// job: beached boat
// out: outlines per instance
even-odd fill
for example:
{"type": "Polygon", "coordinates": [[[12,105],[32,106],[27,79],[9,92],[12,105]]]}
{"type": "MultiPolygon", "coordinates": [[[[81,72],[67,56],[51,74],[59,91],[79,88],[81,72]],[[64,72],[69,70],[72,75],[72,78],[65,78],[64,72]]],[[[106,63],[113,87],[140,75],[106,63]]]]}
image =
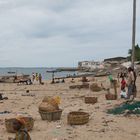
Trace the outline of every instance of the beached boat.
{"type": "Polygon", "coordinates": [[[8,71],[10,72],[6,72],[9,74],[16,74],[16,72],[8,71]]]}
{"type": "Polygon", "coordinates": [[[3,83],[13,83],[26,82],[30,80],[31,80],[30,77],[30,75],[11,75],[9,76],[1,76],[0,78],[0,82],[3,83]]]}
{"type": "Polygon", "coordinates": [[[17,76],[1,76],[0,78],[0,82],[3,83],[14,83],[15,77],[17,76]]]}

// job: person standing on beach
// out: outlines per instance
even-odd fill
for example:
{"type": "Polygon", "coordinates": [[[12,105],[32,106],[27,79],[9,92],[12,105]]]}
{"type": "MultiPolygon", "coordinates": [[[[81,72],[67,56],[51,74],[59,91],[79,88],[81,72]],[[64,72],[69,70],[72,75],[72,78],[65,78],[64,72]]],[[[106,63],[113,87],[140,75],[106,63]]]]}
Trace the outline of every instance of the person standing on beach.
{"type": "Polygon", "coordinates": [[[39,78],[39,84],[42,84],[42,76],[39,72],[38,80],[39,78]]]}
{"type": "Polygon", "coordinates": [[[132,69],[134,75],[134,79],[133,92],[135,98],[137,93],[136,81],[137,77],[136,73],[134,69],[132,69]]]}
{"type": "Polygon", "coordinates": [[[32,76],[32,82],[34,82],[35,78],[35,73],[33,71],[32,76]]]}
{"type": "Polygon", "coordinates": [[[113,84],[114,80],[112,74],[109,72],[108,78],[110,82],[110,87],[113,87],[113,84]]]}
{"type": "Polygon", "coordinates": [[[136,80],[135,76],[134,75],[134,71],[130,66],[128,69],[128,74],[127,85],[128,87],[127,98],[130,99],[130,96],[133,95],[133,99],[135,95],[134,94],[134,88],[136,80]]]}
{"type": "Polygon", "coordinates": [[[36,80],[37,82],[39,80],[39,76],[37,72],[35,76],[36,80]]]}

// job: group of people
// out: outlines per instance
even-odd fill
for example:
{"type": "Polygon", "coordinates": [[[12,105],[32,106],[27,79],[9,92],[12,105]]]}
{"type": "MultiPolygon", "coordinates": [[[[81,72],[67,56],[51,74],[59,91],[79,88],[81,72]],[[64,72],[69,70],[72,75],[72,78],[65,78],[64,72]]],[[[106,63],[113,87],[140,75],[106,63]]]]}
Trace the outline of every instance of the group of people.
{"type": "MultiPolygon", "coordinates": [[[[124,71],[120,73],[118,73],[117,79],[118,77],[118,82],[121,82],[121,93],[120,92],[121,98],[130,99],[131,96],[133,96],[133,100],[136,96],[137,91],[136,88],[136,78],[137,78],[135,70],[131,67],[129,67],[127,71],[128,72],[124,71]],[[121,77],[121,81],[120,80],[121,77]]],[[[108,77],[110,81],[111,85],[111,87],[113,87],[114,81],[113,77],[111,73],[110,72],[108,77]]]]}
{"type": "Polygon", "coordinates": [[[40,84],[44,83],[42,81],[42,77],[41,73],[37,74],[39,73],[34,73],[33,71],[32,76],[32,80],[33,84],[36,80],[36,82],[40,82],[38,83],[40,84]]]}
{"type": "Polygon", "coordinates": [[[121,75],[120,79],[121,78],[122,78],[121,83],[121,97],[124,98],[130,99],[130,96],[133,96],[134,99],[136,96],[136,91],[137,93],[136,86],[136,77],[137,79],[136,73],[132,67],[130,67],[128,68],[127,81],[125,80],[126,76],[125,75],[121,75]],[[127,88],[127,94],[126,91],[126,86],[127,88]]]}
{"type": "MultiPolygon", "coordinates": [[[[120,92],[121,98],[130,99],[131,96],[133,96],[133,100],[136,96],[136,91],[137,93],[136,86],[136,78],[137,78],[135,70],[131,67],[129,67],[128,70],[128,72],[120,72],[122,73],[118,74],[117,79],[118,77],[118,83],[120,78],[121,78],[121,94],[120,92]]],[[[111,74],[110,73],[109,77],[108,77],[111,83],[112,85],[113,83],[113,78],[111,74]]]]}

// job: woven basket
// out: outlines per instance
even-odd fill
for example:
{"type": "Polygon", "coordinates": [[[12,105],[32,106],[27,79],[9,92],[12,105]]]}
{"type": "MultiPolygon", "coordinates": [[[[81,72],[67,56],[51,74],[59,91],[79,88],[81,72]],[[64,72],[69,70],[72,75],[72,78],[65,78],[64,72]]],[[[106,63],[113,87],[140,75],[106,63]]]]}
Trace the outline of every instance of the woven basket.
{"type": "Polygon", "coordinates": [[[74,85],[68,87],[71,89],[88,89],[89,88],[89,84],[83,84],[81,85],[74,85]]]}
{"type": "Polygon", "coordinates": [[[62,109],[60,109],[58,110],[49,112],[45,111],[46,112],[42,111],[39,111],[40,115],[42,119],[42,120],[46,120],[51,121],[60,120],[62,112],[62,109]]]}
{"type": "Polygon", "coordinates": [[[85,103],[89,104],[93,104],[97,103],[97,99],[99,98],[95,97],[85,97],[85,103]]]}
{"type": "MultiPolygon", "coordinates": [[[[14,133],[16,132],[13,127],[13,124],[16,120],[16,118],[13,118],[9,119],[5,119],[5,125],[7,132],[14,133]]],[[[28,131],[32,130],[32,129],[34,125],[34,121],[32,117],[20,117],[25,120],[25,127],[27,130],[28,131]]]]}
{"type": "Polygon", "coordinates": [[[102,90],[102,88],[97,85],[99,84],[96,83],[94,83],[90,85],[90,90],[94,92],[98,92],[102,90]]]}
{"type": "Polygon", "coordinates": [[[88,123],[89,119],[89,114],[85,112],[78,112],[74,111],[76,112],[70,112],[67,117],[68,124],[73,125],[80,125],[88,123]]]}
{"type": "Polygon", "coordinates": [[[106,101],[107,100],[116,100],[117,99],[117,95],[109,93],[107,94],[105,94],[106,101]]]}

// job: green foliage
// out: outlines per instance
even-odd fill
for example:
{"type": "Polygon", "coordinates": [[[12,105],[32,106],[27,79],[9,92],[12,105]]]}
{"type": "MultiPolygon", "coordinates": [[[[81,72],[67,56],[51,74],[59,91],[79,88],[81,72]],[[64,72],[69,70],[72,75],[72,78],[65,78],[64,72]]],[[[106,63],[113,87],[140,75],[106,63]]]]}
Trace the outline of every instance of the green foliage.
{"type": "MultiPolygon", "coordinates": [[[[140,61],[140,48],[138,44],[135,46],[135,61],[140,61]]],[[[129,49],[128,52],[129,56],[128,57],[129,61],[130,59],[131,61],[132,49],[129,49]]]]}

